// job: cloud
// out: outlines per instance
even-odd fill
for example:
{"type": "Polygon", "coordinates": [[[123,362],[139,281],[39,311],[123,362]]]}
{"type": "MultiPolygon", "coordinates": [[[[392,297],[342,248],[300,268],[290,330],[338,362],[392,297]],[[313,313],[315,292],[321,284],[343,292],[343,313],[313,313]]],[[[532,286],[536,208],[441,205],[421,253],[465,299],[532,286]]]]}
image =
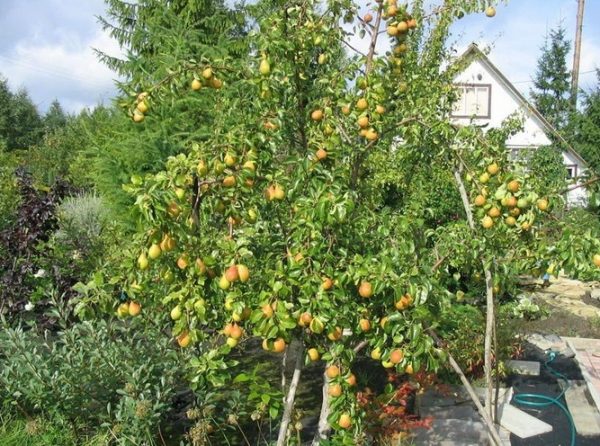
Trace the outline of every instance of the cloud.
{"type": "Polygon", "coordinates": [[[41,111],[45,111],[52,101],[57,98],[68,112],[77,112],[86,107],[92,107],[100,102],[108,102],[115,94],[114,81],[115,73],[99,62],[92,48],[97,48],[113,55],[121,54],[119,47],[110,37],[101,30],[95,19],[92,5],[98,8],[95,13],[101,13],[104,4],[95,0],[78,7],[75,2],[51,0],[42,2],[35,0],[24,9],[23,2],[9,2],[1,8],[7,8],[6,13],[0,21],[1,36],[9,28],[13,39],[4,39],[0,47],[0,73],[7,78],[12,89],[26,88],[41,111]]]}
{"type": "MultiPolygon", "coordinates": [[[[101,30],[94,16],[104,14],[104,0],[0,0],[0,73],[8,78],[12,88],[25,87],[43,112],[55,97],[72,113],[101,101],[108,102],[116,93],[113,83],[114,74],[97,60],[91,48],[95,47],[114,55],[122,54],[117,44],[101,30]]],[[[475,14],[458,21],[452,28],[455,45],[458,50],[463,50],[473,41],[493,47],[489,57],[507,77],[524,93],[528,93],[546,33],[562,21],[571,40],[574,39],[576,2],[564,0],[514,0],[505,5],[499,5],[496,17],[490,20],[483,14],[475,14]]],[[[585,89],[597,86],[596,77],[593,73],[584,73],[600,66],[600,28],[593,26],[592,18],[600,16],[600,1],[586,2],[586,16],[582,52],[580,85],[585,89]]],[[[365,53],[368,48],[368,36],[362,39],[348,36],[348,41],[365,53]]],[[[383,34],[377,53],[382,55],[389,47],[389,39],[383,34]]],[[[367,0],[359,0],[361,16],[367,11],[367,0]]],[[[426,0],[426,4],[439,4],[440,0],[426,0]]],[[[570,67],[573,58],[569,54],[567,62],[570,67]]]]}

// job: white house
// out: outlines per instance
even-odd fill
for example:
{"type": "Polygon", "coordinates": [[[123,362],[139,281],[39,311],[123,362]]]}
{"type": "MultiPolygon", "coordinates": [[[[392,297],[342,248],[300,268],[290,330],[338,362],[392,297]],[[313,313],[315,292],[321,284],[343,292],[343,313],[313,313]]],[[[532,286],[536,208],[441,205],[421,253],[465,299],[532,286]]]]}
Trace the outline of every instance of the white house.
{"type": "MultiPolygon", "coordinates": [[[[527,152],[551,143],[548,135],[553,135],[562,140],[567,149],[563,153],[563,159],[570,179],[573,185],[578,184],[579,178],[586,168],[585,162],[581,157],[561,136],[541,114],[527,100],[495,66],[476,44],[471,44],[461,58],[470,62],[464,70],[456,76],[454,82],[462,93],[452,113],[453,120],[459,124],[466,125],[470,123],[487,128],[499,127],[505,119],[517,112],[523,117],[523,130],[509,138],[507,145],[512,152],[513,158],[522,159],[527,157],[527,152]]],[[[584,204],[587,197],[585,189],[581,187],[567,192],[567,202],[571,205],[584,204]]]]}

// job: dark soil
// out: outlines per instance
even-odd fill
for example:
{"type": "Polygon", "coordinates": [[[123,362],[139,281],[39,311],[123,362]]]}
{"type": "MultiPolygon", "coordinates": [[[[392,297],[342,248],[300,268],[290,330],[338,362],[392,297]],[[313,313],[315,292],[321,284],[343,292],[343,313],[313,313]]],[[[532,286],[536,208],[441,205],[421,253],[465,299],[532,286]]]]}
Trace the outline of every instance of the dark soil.
{"type": "MultiPolygon", "coordinates": [[[[596,319],[586,319],[575,315],[567,311],[559,310],[554,307],[545,307],[549,314],[545,317],[539,320],[523,322],[521,329],[526,333],[531,333],[554,334],[561,336],[574,337],[600,338],[600,318],[596,319]]],[[[585,298],[583,302],[596,306],[600,306],[598,301],[591,299],[587,302],[585,298]]]]}
{"type": "MultiPolygon", "coordinates": [[[[570,446],[570,425],[565,415],[557,405],[540,408],[533,408],[515,403],[513,398],[513,405],[553,426],[553,431],[548,433],[524,439],[511,435],[510,439],[513,446],[552,446],[556,445],[565,446],[570,446]]],[[[523,393],[532,393],[555,397],[561,392],[557,377],[551,373],[548,368],[542,365],[540,376],[536,377],[532,376],[514,375],[509,376],[507,380],[507,386],[513,386],[515,395],[523,393]]],[[[583,380],[578,364],[574,359],[558,355],[549,365],[570,380],[583,380]]],[[[544,352],[532,345],[527,343],[525,347],[525,360],[539,361],[543,364],[548,359],[544,352]]],[[[600,444],[600,436],[588,437],[577,435],[576,440],[576,446],[596,446],[600,444]]],[[[561,398],[561,404],[566,405],[565,398],[561,398]]]]}

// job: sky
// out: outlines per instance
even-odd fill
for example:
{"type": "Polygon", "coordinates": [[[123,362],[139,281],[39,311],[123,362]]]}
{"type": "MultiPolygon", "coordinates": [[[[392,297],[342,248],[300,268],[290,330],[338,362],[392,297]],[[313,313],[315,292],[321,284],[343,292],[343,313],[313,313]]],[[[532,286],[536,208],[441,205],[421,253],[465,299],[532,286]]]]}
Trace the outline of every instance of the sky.
{"type": "MultiPolygon", "coordinates": [[[[44,112],[54,99],[58,99],[67,111],[74,113],[102,102],[108,104],[116,92],[114,85],[115,74],[97,60],[93,48],[115,55],[121,54],[119,47],[101,28],[95,18],[104,12],[104,0],[0,0],[0,74],[8,79],[10,87],[14,90],[25,87],[40,110],[44,112]]],[[[574,41],[577,0],[513,0],[497,7],[497,16],[491,19],[482,14],[465,17],[453,26],[453,40],[459,53],[474,41],[483,47],[491,45],[490,59],[523,93],[528,94],[547,31],[563,23],[570,39],[574,41]]],[[[600,27],[596,26],[600,18],[600,0],[587,0],[583,32],[580,86],[588,90],[598,85],[593,69],[600,68],[600,27]]],[[[568,59],[569,68],[573,60],[571,54],[568,59]]]]}

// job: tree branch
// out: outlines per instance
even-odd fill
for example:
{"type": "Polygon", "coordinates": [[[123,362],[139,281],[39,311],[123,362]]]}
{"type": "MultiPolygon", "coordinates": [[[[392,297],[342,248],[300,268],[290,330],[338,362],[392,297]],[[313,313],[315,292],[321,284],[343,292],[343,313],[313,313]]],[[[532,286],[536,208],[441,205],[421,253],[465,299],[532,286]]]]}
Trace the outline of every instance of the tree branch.
{"type": "Polygon", "coordinates": [[[285,402],[281,425],[280,425],[278,438],[277,442],[277,446],[285,446],[286,442],[288,426],[291,420],[295,397],[301,374],[302,367],[304,360],[304,351],[302,346],[297,354],[294,372],[292,378],[285,402]]]}

